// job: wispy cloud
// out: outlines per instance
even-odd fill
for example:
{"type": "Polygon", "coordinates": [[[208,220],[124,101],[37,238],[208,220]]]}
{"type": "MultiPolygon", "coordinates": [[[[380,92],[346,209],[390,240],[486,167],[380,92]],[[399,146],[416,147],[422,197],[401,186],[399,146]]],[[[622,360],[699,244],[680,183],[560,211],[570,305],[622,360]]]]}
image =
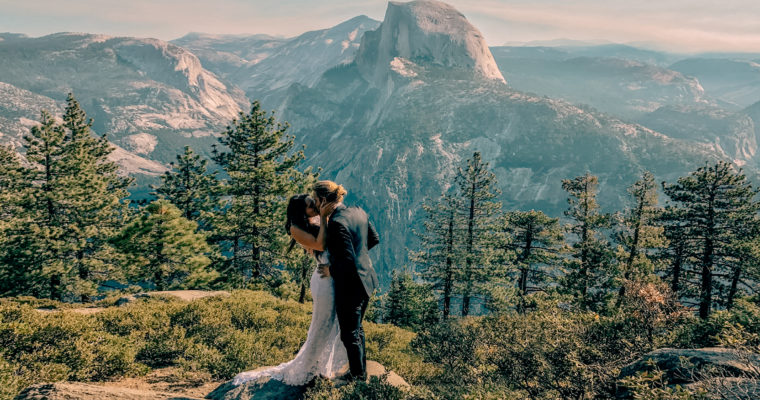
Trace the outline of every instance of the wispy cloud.
{"type": "Polygon", "coordinates": [[[745,0],[718,2],[706,0],[691,0],[687,2],[681,0],[630,2],[611,1],[601,2],[588,0],[568,2],[556,1],[519,2],[491,1],[462,3],[460,7],[474,21],[480,18],[491,19],[483,33],[488,37],[510,38],[506,40],[524,40],[551,39],[559,36],[582,39],[603,39],[621,42],[644,41],[657,43],[672,50],[691,51],[717,50],[744,51],[760,51],[760,3],[745,0]],[[523,32],[513,30],[514,26],[522,27],[523,32]],[[501,21],[503,24],[494,24],[493,20],[501,21]]]}
{"type": "MultiPolygon", "coordinates": [[[[690,51],[722,50],[729,51],[760,51],[760,3],[755,0],[638,0],[448,0],[481,29],[491,45],[512,41],[544,40],[562,37],[589,40],[607,40],[619,42],[653,42],[671,50],[690,51]]],[[[291,36],[310,30],[325,28],[360,14],[382,20],[387,2],[382,0],[162,0],[27,0],[0,0],[0,31],[13,31],[37,35],[61,31],[85,31],[118,35],[147,36],[170,39],[191,31],[218,33],[264,33],[291,36]]]]}

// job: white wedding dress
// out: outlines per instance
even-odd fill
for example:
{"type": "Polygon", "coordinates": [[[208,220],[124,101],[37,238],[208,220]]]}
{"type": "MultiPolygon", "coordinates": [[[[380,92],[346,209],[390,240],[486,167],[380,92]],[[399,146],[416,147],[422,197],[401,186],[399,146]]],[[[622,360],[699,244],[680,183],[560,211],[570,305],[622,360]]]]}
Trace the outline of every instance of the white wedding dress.
{"type": "MultiPolygon", "coordinates": [[[[329,379],[335,378],[340,369],[348,362],[345,348],[340,339],[340,332],[335,308],[333,279],[329,277],[323,279],[315,269],[310,281],[310,285],[313,301],[313,307],[312,318],[305,342],[294,359],[274,367],[258,370],[242,372],[233,378],[233,384],[238,385],[265,377],[281,381],[286,384],[294,386],[304,385],[317,376],[322,376],[329,379]]],[[[328,263],[328,255],[324,252],[318,256],[318,263],[323,264],[328,263]]]]}

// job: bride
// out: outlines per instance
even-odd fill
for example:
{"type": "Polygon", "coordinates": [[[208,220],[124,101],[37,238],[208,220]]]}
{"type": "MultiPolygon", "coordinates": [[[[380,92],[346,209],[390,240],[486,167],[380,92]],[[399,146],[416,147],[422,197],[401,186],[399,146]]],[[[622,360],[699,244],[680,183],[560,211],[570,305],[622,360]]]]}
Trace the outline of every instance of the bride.
{"type": "MultiPolygon", "coordinates": [[[[322,277],[315,268],[310,281],[313,303],[312,319],[305,342],[294,359],[272,368],[243,372],[234,377],[233,384],[238,385],[264,377],[279,380],[288,385],[299,386],[306,384],[318,375],[330,379],[335,378],[340,370],[348,361],[345,348],[341,341],[338,322],[335,310],[333,280],[328,276],[322,277]]],[[[336,203],[323,204],[318,213],[313,199],[304,193],[290,198],[287,209],[286,229],[292,238],[289,251],[293,248],[296,242],[313,255],[319,265],[329,264],[329,256],[326,250],[326,238],[327,218],[334,211],[336,203]],[[319,226],[310,222],[319,215],[319,226]]]]}

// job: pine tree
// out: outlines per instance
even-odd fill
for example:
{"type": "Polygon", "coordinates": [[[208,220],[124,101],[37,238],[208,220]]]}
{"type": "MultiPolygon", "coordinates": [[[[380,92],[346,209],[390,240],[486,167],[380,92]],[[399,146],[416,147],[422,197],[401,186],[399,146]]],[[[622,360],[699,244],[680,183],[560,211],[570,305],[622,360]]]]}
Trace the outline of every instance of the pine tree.
{"type": "Polygon", "coordinates": [[[24,278],[24,273],[32,272],[20,268],[18,263],[13,262],[20,253],[19,249],[15,247],[18,243],[17,238],[26,228],[24,209],[25,198],[29,193],[26,187],[25,170],[18,155],[15,150],[9,146],[1,145],[0,150],[0,295],[17,292],[20,285],[24,289],[30,280],[24,278]]]}
{"type": "Polygon", "coordinates": [[[742,171],[737,170],[729,163],[721,161],[714,165],[707,165],[678,180],[675,184],[663,184],[664,190],[674,205],[679,208],[685,235],[693,245],[690,256],[694,258],[700,280],[699,289],[699,316],[703,319],[708,318],[716,300],[729,304],[733,302],[731,291],[723,298],[715,299],[713,295],[723,283],[715,276],[725,276],[732,282],[736,279],[737,285],[743,273],[743,264],[737,256],[741,255],[741,244],[754,239],[758,224],[757,212],[760,208],[760,203],[755,199],[758,191],[750,185],[742,171]]]}
{"type": "Polygon", "coordinates": [[[623,281],[618,292],[617,306],[619,307],[625,295],[626,284],[630,280],[641,280],[654,274],[655,268],[652,257],[654,249],[661,248],[667,243],[663,233],[663,227],[656,224],[657,219],[661,212],[657,205],[658,201],[657,187],[652,174],[648,172],[644,172],[641,179],[634,183],[628,190],[633,199],[634,205],[622,215],[617,216],[619,220],[617,226],[616,239],[620,246],[619,255],[623,281]]]}
{"type": "Polygon", "coordinates": [[[461,271],[462,316],[467,316],[470,311],[470,305],[472,297],[485,293],[487,288],[482,285],[495,275],[492,270],[491,259],[497,239],[495,235],[497,222],[501,205],[498,201],[492,201],[501,193],[496,186],[496,177],[489,169],[488,163],[483,162],[479,152],[475,152],[472,158],[468,160],[465,168],[458,168],[456,180],[459,191],[458,195],[464,204],[460,211],[466,225],[464,236],[464,267],[461,271]]]}
{"type": "Polygon", "coordinates": [[[70,291],[80,296],[82,301],[87,301],[94,292],[96,283],[109,277],[114,277],[118,266],[112,262],[114,258],[113,250],[107,240],[121,228],[129,216],[128,202],[124,201],[129,194],[127,189],[134,179],[119,174],[117,164],[107,158],[114,149],[109,143],[105,135],[96,138],[91,130],[92,120],[88,118],[73,95],[69,93],[63,120],[64,135],[60,181],[66,196],[60,200],[66,216],[64,227],[67,236],[71,241],[71,254],[66,257],[71,258],[67,278],[70,291]]]}
{"type": "Polygon", "coordinates": [[[240,113],[219,139],[225,150],[214,149],[213,160],[221,166],[228,177],[222,183],[218,198],[220,205],[211,222],[214,227],[214,241],[221,244],[225,253],[230,254],[230,264],[235,274],[244,280],[250,277],[260,277],[279,259],[286,244],[282,230],[287,195],[295,192],[311,172],[300,172],[295,168],[304,158],[303,150],[294,152],[294,138],[286,134],[289,124],[277,122],[273,114],[263,110],[258,102],[254,102],[250,114],[240,113]]]}
{"type": "Polygon", "coordinates": [[[685,287],[683,283],[687,270],[689,266],[690,256],[693,252],[690,240],[686,234],[685,220],[683,216],[683,210],[672,206],[666,206],[656,222],[664,228],[663,233],[666,240],[667,244],[658,255],[659,260],[664,264],[664,278],[670,281],[670,290],[679,298],[683,296],[690,297],[683,292],[685,287]]]}
{"type": "Polygon", "coordinates": [[[25,222],[24,229],[16,229],[7,239],[11,250],[4,255],[3,264],[14,269],[21,279],[15,287],[9,289],[9,294],[29,294],[61,300],[76,298],[86,300],[95,290],[95,283],[99,280],[114,277],[117,272],[116,255],[107,242],[108,237],[121,227],[128,212],[127,204],[122,200],[128,195],[126,188],[131,182],[131,178],[117,174],[117,165],[107,159],[112,149],[105,137],[94,137],[90,129],[92,123],[70,93],[62,124],[57,123],[49,113],[42,111],[40,124],[32,128],[29,134],[24,137],[28,167],[23,168],[23,187],[18,196],[23,202],[18,216],[25,222]]]}
{"type": "Polygon", "coordinates": [[[458,283],[459,274],[455,271],[459,269],[462,253],[462,220],[458,210],[461,208],[461,202],[451,196],[445,195],[436,200],[426,202],[422,205],[426,214],[422,230],[414,230],[420,241],[421,251],[410,251],[410,259],[419,269],[424,280],[432,284],[432,289],[440,295],[443,311],[443,318],[447,320],[451,311],[451,301],[454,294],[454,290],[458,283]]]}
{"type": "Polygon", "coordinates": [[[504,218],[503,224],[506,235],[511,239],[507,242],[507,250],[515,254],[515,263],[519,275],[517,280],[519,300],[518,309],[521,313],[525,311],[526,296],[532,291],[541,290],[545,287],[549,278],[549,270],[558,262],[563,242],[562,232],[558,219],[549,217],[542,212],[532,210],[527,212],[521,211],[508,212],[504,218]]]}
{"type": "Polygon", "coordinates": [[[171,163],[173,169],[162,175],[162,184],[155,189],[158,197],[166,199],[179,208],[185,218],[200,223],[204,217],[213,209],[213,191],[216,185],[216,177],[207,170],[207,160],[203,159],[192,150],[189,146],[185,146],[183,154],[177,156],[177,163],[171,163]]]}
{"type": "Polygon", "coordinates": [[[601,230],[609,227],[610,216],[602,213],[596,199],[598,181],[597,177],[588,173],[570,180],[562,180],[562,188],[568,192],[569,209],[564,212],[571,222],[566,231],[572,235],[571,257],[565,263],[569,271],[564,278],[563,289],[573,295],[583,309],[598,309],[606,294],[606,288],[610,279],[609,273],[611,268],[611,253],[608,242],[603,239],[601,230]]]}
{"type": "Polygon", "coordinates": [[[197,224],[183,217],[181,211],[167,200],[156,200],[148,205],[141,216],[125,227],[110,240],[126,256],[130,268],[126,275],[132,280],[146,280],[152,282],[158,290],[177,289],[207,289],[219,277],[219,273],[209,268],[213,249],[207,242],[205,234],[197,232],[197,224]]]}
{"type": "Polygon", "coordinates": [[[15,218],[21,215],[22,207],[22,198],[25,184],[24,175],[24,170],[19,156],[15,150],[11,146],[0,145],[0,240],[5,239],[4,230],[15,218]]]}
{"type": "Polygon", "coordinates": [[[407,272],[394,271],[390,288],[383,302],[383,322],[393,324],[400,327],[416,330],[434,325],[438,319],[438,305],[429,285],[416,282],[411,274],[407,272]]]}
{"type": "Polygon", "coordinates": [[[7,246],[12,251],[6,252],[3,262],[7,270],[14,271],[14,278],[10,279],[11,286],[7,287],[6,295],[32,295],[36,297],[46,297],[57,300],[62,300],[65,293],[66,256],[71,253],[72,246],[66,235],[66,213],[62,205],[67,195],[63,181],[66,175],[63,165],[65,131],[48,112],[42,111],[39,125],[32,127],[29,134],[24,136],[25,157],[33,166],[25,169],[24,178],[28,192],[21,195],[28,201],[24,201],[22,217],[26,222],[27,229],[19,229],[9,236],[7,246]]]}

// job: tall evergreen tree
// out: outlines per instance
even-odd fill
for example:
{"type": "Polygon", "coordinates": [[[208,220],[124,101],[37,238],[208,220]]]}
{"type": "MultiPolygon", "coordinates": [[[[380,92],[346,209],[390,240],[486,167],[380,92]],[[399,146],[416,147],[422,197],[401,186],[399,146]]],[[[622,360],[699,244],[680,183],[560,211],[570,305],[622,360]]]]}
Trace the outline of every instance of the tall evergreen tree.
{"type": "Polygon", "coordinates": [[[306,292],[310,285],[311,274],[315,266],[314,257],[308,252],[302,249],[294,249],[292,256],[288,258],[288,266],[291,271],[295,272],[295,280],[299,287],[299,295],[298,302],[303,304],[306,299],[306,292]]]}
{"type": "Polygon", "coordinates": [[[147,206],[141,216],[125,227],[110,240],[120,251],[126,255],[129,267],[126,276],[132,280],[146,280],[152,282],[158,290],[175,289],[207,289],[219,276],[218,272],[209,268],[211,261],[210,256],[214,251],[207,242],[205,234],[197,232],[197,224],[183,217],[181,211],[167,200],[155,200],[147,206]]]}
{"type": "Polygon", "coordinates": [[[571,221],[566,231],[572,235],[571,257],[567,259],[565,265],[569,271],[564,278],[563,289],[573,295],[583,309],[598,309],[604,299],[610,279],[611,259],[612,255],[608,243],[603,237],[601,230],[610,227],[610,216],[601,212],[596,199],[597,192],[598,178],[588,173],[572,179],[562,181],[562,186],[569,194],[568,200],[569,208],[564,213],[571,221]]]}
{"type": "Polygon", "coordinates": [[[12,147],[4,145],[0,145],[0,240],[4,239],[3,229],[10,224],[12,220],[21,214],[22,197],[25,184],[24,175],[24,169],[21,163],[20,157],[12,147]]]}
{"type": "Polygon", "coordinates": [[[699,316],[704,319],[708,318],[716,301],[728,302],[729,298],[727,293],[724,298],[715,299],[713,295],[723,282],[714,278],[721,275],[729,277],[731,283],[736,278],[737,284],[743,273],[743,264],[737,256],[741,254],[741,244],[752,240],[758,225],[757,213],[760,208],[760,204],[756,199],[758,190],[753,188],[742,171],[736,169],[729,163],[721,161],[714,165],[707,165],[678,180],[675,184],[663,184],[664,190],[674,205],[681,209],[680,215],[686,235],[693,244],[690,255],[694,258],[700,280],[699,289],[699,316]]]}
{"type": "Polygon", "coordinates": [[[655,224],[661,212],[657,205],[658,201],[657,187],[652,174],[645,171],[640,179],[627,189],[633,200],[633,207],[629,209],[623,214],[618,216],[616,239],[620,247],[619,251],[620,267],[622,271],[622,282],[618,293],[617,306],[619,307],[625,295],[626,283],[630,280],[640,280],[655,273],[655,268],[652,256],[653,249],[662,248],[666,242],[663,232],[663,227],[655,224]]]}
{"type": "Polygon", "coordinates": [[[433,326],[438,320],[438,304],[429,285],[416,282],[411,274],[407,272],[394,271],[391,284],[383,303],[383,322],[414,330],[433,326]]]}
{"type": "Polygon", "coordinates": [[[28,229],[20,229],[7,238],[10,251],[5,254],[4,264],[8,270],[14,271],[15,278],[12,286],[8,287],[7,295],[30,295],[62,300],[65,293],[66,256],[71,252],[71,244],[66,237],[66,214],[62,204],[67,195],[63,182],[66,175],[63,165],[65,131],[48,112],[42,111],[39,125],[34,126],[24,138],[25,156],[32,166],[26,169],[24,175],[28,192],[22,194],[26,201],[23,205],[24,212],[22,217],[27,223],[28,229]]]}
{"type": "Polygon", "coordinates": [[[666,206],[658,219],[657,223],[664,228],[663,233],[667,241],[667,245],[663,248],[658,257],[663,264],[664,272],[664,278],[669,281],[670,290],[679,298],[683,295],[684,286],[683,282],[685,278],[689,265],[692,243],[688,236],[682,209],[671,206],[666,206]]]}
{"type": "Polygon", "coordinates": [[[547,270],[552,268],[558,262],[563,242],[563,237],[558,218],[552,218],[540,211],[530,210],[532,211],[515,211],[509,212],[505,215],[503,224],[506,235],[511,239],[507,242],[508,250],[515,254],[515,263],[519,275],[517,281],[519,299],[518,312],[525,312],[526,297],[531,291],[541,290],[545,287],[549,278],[549,274],[547,270]]]}
{"type": "Polygon", "coordinates": [[[16,292],[20,285],[24,289],[30,280],[24,277],[25,273],[33,272],[19,268],[16,257],[20,255],[17,238],[26,228],[26,223],[24,209],[25,198],[29,193],[26,187],[28,182],[25,178],[26,172],[16,151],[10,146],[0,145],[0,295],[16,292]]]}
{"type": "Polygon", "coordinates": [[[459,276],[458,270],[461,264],[462,250],[462,219],[458,210],[461,208],[461,201],[452,196],[445,195],[436,200],[425,202],[423,208],[426,214],[422,229],[414,230],[420,241],[420,248],[424,250],[410,252],[410,258],[419,268],[422,278],[427,282],[431,283],[432,289],[440,295],[444,319],[448,318],[451,312],[451,302],[459,276]]]}
{"type": "Polygon", "coordinates": [[[240,113],[219,139],[224,149],[214,148],[213,160],[221,166],[228,177],[222,181],[218,199],[220,203],[212,221],[215,233],[214,238],[230,256],[230,263],[235,275],[244,280],[250,277],[261,277],[281,256],[286,243],[282,230],[287,195],[296,191],[310,171],[300,172],[295,168],[304,158],[303,150],[293,151],[295,138],[286,134],[289,124],[277,122],[273,113],[267,112],[255,101],[249,114],[240,113]]]}
{"type": "Polygon", "coordinates": [[[126,188],[131,182],[131,178],[119,175],[116,164],[106,158],[113,149],[104,137],[95,137],[90,130],[91,123],[71,93],[67,99],[67,105],[61,125],[47,112],[42,111],[40,124],[32,128],[29,134],[25,136],[26,159],[31,165],[25,168],[22,174],[25,184],[18,197],[24,200],[19,216],[25,221],[25,228],[14,231],[8,240],[13,250],[5,255],[3,263],[17,271],[17,275],[25,277],[8,293],[13,294],[29,294],[57,299],[74,298],[85,300],[94,292],[96,282],[113,276],[116,271],[115,254],[106,240],[121,227],[128,212],[127,204],[122,200],[128,195],[126,188]]]}
{"type": "Polygon", "coordinates": [[[458,168],[456,179],[458,190],[458,196],[462,199],[463,205],[459,210],[466,225],[464,236],[464,267],[461,271],[462,316],[467,316],[470,311],[471,299],[475,296],[485,293],[487,288],[482,285],[487,282],[495,275],[492,270],[491,260],[497,239],[495,234],[501,203],[493,200],[501,193],[496,186],[496,177],[489,169],[488,163],[482,161],[480,152],[475,152],[472,158],[467,161],[465,168],[458,168]]]}
{"type": "Polygon", "coordinates": [[[68,282],[70,291],[79,296],[86,302],[95,291],[95,284],[117,273],[117,266],[112,262],[114,258],[113,250],[107,240],[125,224],[129,214],[128,204],[125,200],[129,194],[127,189],[134,179],[118,174],[118,165],[107,158],[114,149],[109,143],[105,135],[95,136],[91,130],[92,123],[73,95],[69,93],[63,119],[64,137],[60,181],[66,196],[62,198],[61,205],[66,214],[65,229],[67,238],[71,241],[71,250],[68,282]]]}
{"type": "Polygon", "coordinates": [[[201,223],[203,215],[207,215],[213,208],[213,191],[216,185],[216,177],[208,171],[207,160],[203,159],[188,146],[185,146],[183,154],[177,155],[177,162],[172,164],[172,170],[166,172],[162,177],[162,184],[156,188],[157,195],[168,200],[178,208],[186,219],[192,220],[201,223]]]}

